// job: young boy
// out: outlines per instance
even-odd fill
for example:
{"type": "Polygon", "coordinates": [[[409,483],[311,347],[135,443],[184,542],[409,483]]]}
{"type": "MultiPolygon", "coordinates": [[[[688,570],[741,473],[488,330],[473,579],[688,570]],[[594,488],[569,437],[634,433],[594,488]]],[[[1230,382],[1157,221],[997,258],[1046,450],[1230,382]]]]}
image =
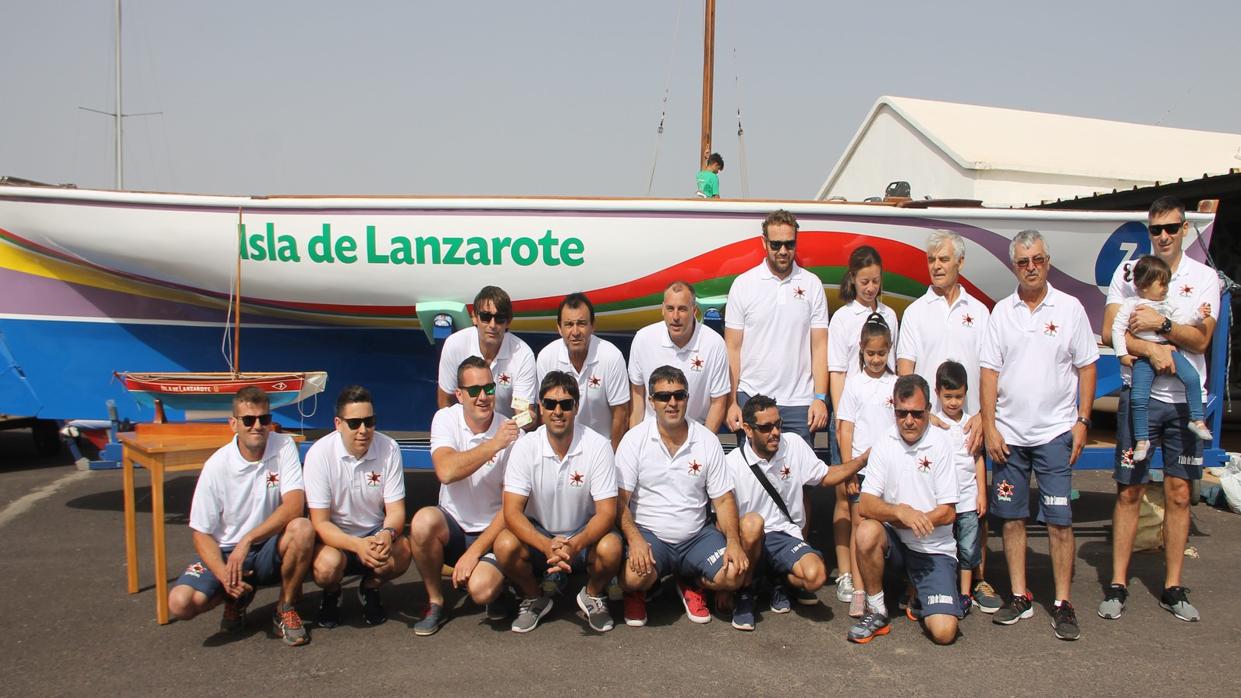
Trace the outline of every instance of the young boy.
{"type": "Polygon", "coordinates": [[[963,428],[971,416],[964,412],[968,387],[966,370],[962,364],[949,360],[939,366],[936,373],[936,390],[939,407],[938,418],[949,426],[954,447],[954,460],[960,487],[953,530],[957,545],[960,581],[960,602],[963,614],[967,613],[972,605],[977,605],[984,613],[994,613],[1000,606],[1000,598],[983,578],[983,552],[987,533],[985,517],[987,506],[986,486],[987,480],[985,464],[981,454],[975,455],[966,450],[963,428]],[[977,583],[972,587],[975,568],[979,571],[977,583]]]}

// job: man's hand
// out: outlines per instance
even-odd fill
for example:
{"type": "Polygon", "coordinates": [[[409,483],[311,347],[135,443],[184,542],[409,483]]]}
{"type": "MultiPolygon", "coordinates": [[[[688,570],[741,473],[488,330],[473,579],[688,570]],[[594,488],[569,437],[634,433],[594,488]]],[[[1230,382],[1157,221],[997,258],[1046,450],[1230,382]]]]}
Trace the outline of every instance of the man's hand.
{"type": "Polygon", "coordinates": [[[1140,332],[1153,332],[1159,329],[1163,325],[1165,318],[1160,313],[1150,306],[1142,305],[1137,305],[1131,315],[1128,327],[1128,331],[1136,335],[1140,332]]]}
{"type": "Polygon", "coordinates": [[[1010,451],[997,427],[993,427],[985,428],[985,440],[987,453],[992,458],[993,462],[1002,464],[1007,462],[1007,457],[1010,451]]]}
{"type": "Polygon", "coordinates": [[[982,422],[981,415],[976,413],[975,415],[971,416],[962,429],[965,439],[965,446],[967,451],[972,454],[976,454],[983,445],[984,437],[984,431],[981,427],[982,422]]]}
{"type": "Polygon", "coordinates": [[[222,581],[229,594],[235,598],[243,591],[244,563],[252,543],[248,539],[243,539],[237,544],[228,557],[226,563],[227,579],[222,581]]]}
{"type": "Polygon", "coordinates": [[[1157,344],[1151,344],[1149,351],[1148,360],[1158,375],[1175,375],[1175,364],[1172,358],[1173,347],[1171,345],[1157,344]]]}
{"type": "Polygon", "coordinates": [[[373,569],[381,566],[387,562],[387,558],[382,558],[377,555],[376,549],[375,536],[371,536],[366,538],[357,538],[354,548],[355,553],[363,564],[373,569]]]}
{"type": "Polygon", "coordinates": [[[1071,429],[1072,437],[1072,448],[1069,463],[1070,467],[1075,464],[1087,440],[1087,429],[1086,425],[1080,422],[1076,422],[1071,429]]]}
{"type": "Polygon", "coordinates": [[[655,572],[655,563],[650,544],[640,536],[635,536],[628,540],[628,565],[632,571],[640,576],[646,576],[655,572]]]}
{"type": "Polygon", "coordinates": [[[1198,310],[1198,314],[1200,319],[1204,320],[1211,317],[1212,310],[1212,306],[1208,303],[1204,303],[1199,306],[1198,310]]]}
{"type": "Polygon", "coordinates": [[[855,474],[845,482],[845,490],[847,495],[852,497],[854,496],[858,496],[860,492],[860,485],[858,476],[855,474]]]}
{"type": "Polygon", "coordinates": [[[547,574],[558,572],[572,573],[571,563],[576,551],[571,539],[558,535],[552,538],[546,558],[547,562],[547,574]]]}
{"type": "Polygon", "coordinates": [[[391,554],[391,546],[393,542],[391,530],[383,529],[367,539],[373,555],[380,559],[387,560],[391,554]]]}
{"type": "Polygon", "coordinates": [[[816,432],[824,429],[827,425],[827,408],[825,402],[816,398],[812,400],[808,408],[807,415],[807,427],[809,432],[816,432]]]}
{"type": "Polygon", "coordinates": [[[466,586],[471,575],[480,560],[480,556],[475,552],[468,548],[458,559],[453,568],[452,581],[453,588],[460,589],[466,586]]]}
{"type": "Polygon", "coordinates": [[[914,533],[916,537],[923,538],[929,535],[934,530],[934,526],[930,521],[926,514],[911,507],[905,504],[900,504],[896,514],[899,522],[914,533]]]}
{"type": "Polygon", "coordinates": [[[513,419],[506,419],[501,424],[493,436],[491,440],[498,451],[507,447],[513,443],[518,437],[520,430],[513,419]]]}
{"type": "Polygon", "coordinates": [[[733,575],[739,577],[745,574],[749,567],[749,561],[739,541],[734,540],[726,544],[724,556],[724,567],[727,568],[731,566],[733,571],[733,575]]]}
{"type": "Polygon", "coordinates": [[[742,428],[742,411],[735,401],[730,401],[726,416],[726,423],[729,431],[735,432],[742,428]]]}

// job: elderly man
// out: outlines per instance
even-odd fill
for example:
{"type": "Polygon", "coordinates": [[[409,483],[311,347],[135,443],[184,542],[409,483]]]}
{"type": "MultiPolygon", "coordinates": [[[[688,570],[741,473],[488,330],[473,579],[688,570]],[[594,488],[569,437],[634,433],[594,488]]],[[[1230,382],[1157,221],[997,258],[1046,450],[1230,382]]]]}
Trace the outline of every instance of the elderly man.
{"type": "Polygon", "coordinates": [[[631,408],[630,427],[636,426],[654,413],[646,398],[646,386],[650,373],[660,366],[669,365],[680,369],[687,378],[689,395],[686,411],[687,417],[702,424],[713,433],[717,432],[724,420],[730,390],[728,354],[724,341],[715,331],[696,319],[697,304],[695,290],[690,284],[675,280],[664,290],[662,310],[663,320],[644,327],[635,334],[630,348],[629,375],[631,386],[631,408]]]}
{"type": "Polygon", "coordinates": [[[1003,520],[1003,543],[1011,584],[1012,601],[993,616],[995,624],[1010,625],[1033,616],[1033,598],[1026,585],[1026,523],[1031,471],[1037,476],[1040,494],[1040,517],[1048,526],[1055,590],[1052,625],[1057,638],[1075,641],[1080,635],[1076,616],[1069,599],[1075,549],[1070,501],[1072,468],[1086,442],[1096,382],[1097,346],[1084,309],[1077,299],[1054,288],[1048,282],[1051,260],[1050,250],[1039,231],[1027,230],[1017,233],[1009,248],[1018,285],[1015,293],[995,303],[988,325],[981,356],[981,411],[987,451],[994,463],[990,510],[995,517],[1003,520]]]}
{"type": "Polygon", "coordinates": [[[519,398],[528,402],[533,402],[536,385],[536,361],[534,353],[524,341],[508,331],[513,317],[512,302],[507,292],[497,286],[485,286],[477,294],[473,304],[471,317],[473,325],[455,332],[444,341],[439,362],[437,408],[448,407],[456,402],[457,370],[461,362],[469,356],[479,356],[487,362],[496,382],[495,409],[503,418],[514,417],[513,398],[519,398]]]}
{"type": "MultiPolygon", "coordinates": [[[[1202,323],[1184,324],[1173,322],[1148,307],[1138,306],[1131,318],[1126,343],[1130,354],[1147,358],[1159,374],[1151,387],[1148,415],[1151,442],[1162,446],[1165,500],[1164,540],[1166,571],[1160,605],[1183,621],[1199,621],[1199,612],[1189,601],[1181,577],[1189,525],[1190,482],[1202,476],[1202,442],[1187,428],[1188,416],[1184,386],[1174,378],[1171,354],[1175,350],[1191,362],[1202,378],[1204,396],[1206,371],[1205,356],[1218,319],[1220,300],[1219,278],[1211,268],[1184,255],[1182,249],[1187,227],[1183,205],[1171,196],[1156,200],[1149,209],[1148,220],[1153,254],[1167,263],[1172,272],[1167,299],[1177,310],[1178,317],[1202,317],[1202,323]],[[1133,334],[1154,331],[1163,337],[1167,343],[1146,342],[1133,334]],[[1204,318],[1199,310],[1205,305],[1208,310],[1204,318]]],[[[1118,492],[1113,521],[1113,567],[1111,580],[1097,614],[1106,619],[1118,619],[1125,608],[1129,567],[1144,484],[1150,480],[1150,455],[1138,462],[1132,457],[1135,444],[1130,405],[1130,368],[1122,356],[1122,375],[1126,384],[1120,395],[1117,443],[1113,467],[1118,492]]],[[[1121,265],[1113,275],[1107,298],[1102,335],[1106,344],[1111,342],[1111,325],[1122,302],[1137,295],[1130,261],[1121,265]]]]}

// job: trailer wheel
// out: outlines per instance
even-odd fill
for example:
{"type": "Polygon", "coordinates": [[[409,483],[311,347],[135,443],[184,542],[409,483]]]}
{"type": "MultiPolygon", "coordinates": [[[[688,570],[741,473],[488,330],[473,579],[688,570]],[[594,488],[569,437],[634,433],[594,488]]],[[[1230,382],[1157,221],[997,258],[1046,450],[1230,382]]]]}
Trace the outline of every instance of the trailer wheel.
{"type": "Polygon", "coordinates": [[[54,456],[60,452],[61,444],[58,422],[51,420],[39,419],[31,426],[32,436],[37,453],[43,457],[54,456]]]}

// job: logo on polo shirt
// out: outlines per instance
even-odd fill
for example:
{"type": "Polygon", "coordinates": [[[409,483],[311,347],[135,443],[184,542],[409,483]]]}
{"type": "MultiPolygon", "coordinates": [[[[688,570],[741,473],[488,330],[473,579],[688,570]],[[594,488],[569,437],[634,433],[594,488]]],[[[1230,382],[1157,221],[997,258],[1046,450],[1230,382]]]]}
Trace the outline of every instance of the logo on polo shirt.
{"type": "Polygon", "coordinates": [[[583,486],[584,482],[584,476],[581,472],[574,470],[569,476],[569,485],[572,487],[579,488],[583,486]]]}
{"type": "Polygon", "coordinates": [[[268,489],[278,487],[279,483],[279,474],[269,472],[266,476],[266,485],[268,489]]]}
{"type": "Polygon", "coordinates": [[[509,385],[511,382],[511,377],[508,373],[501,372],[497,378],[497,382],[501,385],[509,385]]]}
{"type": "Polygon", "coordinates": [[[894,406],[894,401],[892,396],[887,396],[884,401],[884,407],[891,410],[894,406]]]}
{"type": "Polygon", "coordinates": [[[1188,297],[1192,295],[1194,291],[1194,286],[1186,284],[1181,287],[1179,291],[1179,295],[1183,297],[1188,297]]]}
{"type": "Polygon", "coordinates": [[[996,487],[997,499],[1000,501],[1011,502],[1015,489],[1013,485],[1006,480],[1002,480],[996,487]]]}
{"type": "Polygon", "coordinates": [[[591,375],[588,380],[588,387],[594,389],[600,387],[601,383],[601,378],[595,375],[591,375]]]}
{"type": "Polygon", "coordinates": [[[1122,468],[1132,469],[1134,468],[1133,449],[1127,449],[1121,453],[1120,464],[1122,468]]]}
{"type": "Polygon", "coordinates": [[[962,318],[961,324],[966,327],[973,327],[974,320],[970,314],[966,313],[962,318]]]}
{"type": "Polygon", "coordinates": [[[196,562],[186,567],[185,574],[196,577],[200,577],[206,570],[205,566],[200,562],[196,562]]]}
{"type": "Polygon", "coordinates": [[[782,467],[779,473],[781,479],[786,480],[790,478],[791,474],[791,470],[789,466],[786,465],[782,467]]]}
{"type": "Polygon", "coordinates": [[[924,456],[917,461],[917,469],[919,472],[926,473],[930,471],[932,461],[928,457],[924,456]]]}
{"type": "Polygon", "coordinates": [[[695,477],[699,476],[702,466],[699,462],[695,460],[691,460],[688,465],[688,474],[695,477]]]}
{"type": "Polygon", "coordinates": [[[805,300],[805,290],[799,286],[794,288],[793,294],[794,298],[800,300],[805,300]]]}
{"type": "Polygon", "coordinates": [[[1044,333],[1047,336],[1052,337],[1056,336],[1060,328],[1060,327],[1053,322],[1049,322],[1045,324],[1044,333]]]}
{"type": "Polygon", "coordinates": [[[370,487],[379,487],[381,484],[381,475],[379,472],[371,471],[366,474],[366,484],[370,487]]]}
{"type": "Polygon", "coordinates": [[[705,363],[701,356],[696,353],[690,361],[690,370],[696,372],[701,372],[703,369],[705,363]]]}

